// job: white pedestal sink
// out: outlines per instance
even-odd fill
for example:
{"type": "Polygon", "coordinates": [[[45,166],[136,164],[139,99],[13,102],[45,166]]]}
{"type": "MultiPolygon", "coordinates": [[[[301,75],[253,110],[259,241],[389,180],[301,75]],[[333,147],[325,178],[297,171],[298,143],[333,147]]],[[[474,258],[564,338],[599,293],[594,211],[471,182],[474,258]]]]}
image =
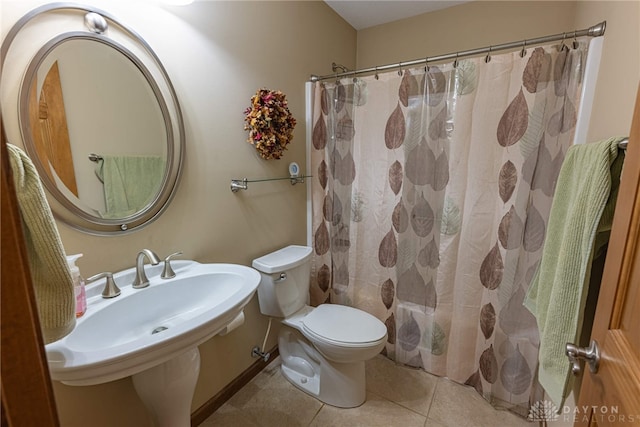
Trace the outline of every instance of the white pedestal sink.
{"type": "Polygon", "coordinates": [[[161,266],[145,267],[151,284],[145,289],[132,289],[131,284],[135,269],[128,269],[113,276],[122,291],[119,297],[104,300],[100,295],[105,281],[93,283],[87,287],[88,307],[86,314],[79,319],[73,332],[64,338],[45,347],[52,379],[74,386],[93,385],[132,376],[135,389],[159,427],[190,427],[190,406],[200,367],[200,359],[197,346],[222,331],[237,317],[242,316],[242,311],[254,294],[260,281],[260,273],[249,267],[232,264],[201,264],[194,261],[173,261],[176,277],[166,280],[160,278],[161,266]]]}

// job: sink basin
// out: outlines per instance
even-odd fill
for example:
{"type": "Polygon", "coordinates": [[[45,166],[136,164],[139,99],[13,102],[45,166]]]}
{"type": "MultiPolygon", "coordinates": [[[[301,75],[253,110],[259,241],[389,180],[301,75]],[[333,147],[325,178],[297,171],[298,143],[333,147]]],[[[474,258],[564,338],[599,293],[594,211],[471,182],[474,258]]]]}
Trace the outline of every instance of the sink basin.
{"type": "Polygon", "coordinates": [[[130,376],[170,360],[197,346],[222,331],[232,320],[241,315],[243,309],[254,294],[260,281],[260,273],[249,267],[232,264],[203,264],[193,261],[172,261],[176,277],[166,280],[160,278],[162,266],[145,266],[150,285],[143,289],[134,289],[130,286],[134,276],[133,268],[114,274],[114,278],[121,289],[121,295],[112,299],[103,299],[100,294],[104,285],[104,280],[87,285],[88,306],[86,314],[77,320],[76,328],[65,338],[45,346],[51,377],[68,385],[94,385],[130,376]]]}

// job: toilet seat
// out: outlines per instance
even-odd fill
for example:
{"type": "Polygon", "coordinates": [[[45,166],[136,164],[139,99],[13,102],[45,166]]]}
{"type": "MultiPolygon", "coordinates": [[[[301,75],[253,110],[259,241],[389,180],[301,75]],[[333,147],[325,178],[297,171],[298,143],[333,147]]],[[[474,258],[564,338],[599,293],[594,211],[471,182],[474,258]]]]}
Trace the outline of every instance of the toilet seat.
{"type": "Polygon", "coordinates": [[[377,344],[386,338],[387,333],[386,326],[377,318],[361,310],[346,306],[334,304],[321,304],[301,319],[303,333],[313,339],[337,346],[344,347],[368,347],[377,344]]]}

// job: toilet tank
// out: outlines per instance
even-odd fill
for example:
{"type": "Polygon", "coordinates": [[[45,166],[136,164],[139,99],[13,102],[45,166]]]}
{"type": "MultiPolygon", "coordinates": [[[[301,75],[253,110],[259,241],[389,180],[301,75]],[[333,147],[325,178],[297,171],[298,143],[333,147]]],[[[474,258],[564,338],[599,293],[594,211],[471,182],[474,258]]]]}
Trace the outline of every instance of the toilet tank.
{"type": "Polygon", "coordinates": [[[300,309],[307,304],[309,293],[310,274],[312,247],[292,245],[266,255],[254,260],[252,266],[261,273],[261,281],[258,287],[258,296],[261,313],[273,317],[287,317],[300,309]]]}

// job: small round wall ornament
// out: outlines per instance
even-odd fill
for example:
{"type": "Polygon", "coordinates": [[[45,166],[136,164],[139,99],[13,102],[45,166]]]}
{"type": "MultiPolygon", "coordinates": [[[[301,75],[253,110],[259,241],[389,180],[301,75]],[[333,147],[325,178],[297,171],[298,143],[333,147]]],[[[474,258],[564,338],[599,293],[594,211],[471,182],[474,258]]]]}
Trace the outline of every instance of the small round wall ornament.
{"type": "Polygon", "coordinates": [[[285,95],[280,91],[274,91],[264,88],[258,90],[251,99],[251,106],[245,110],[244,129],[250,131],[247,141],[253,145],[263,159],[280,159],[293,137],[293,130],[297,122],[289,110],[285,95]]]}

